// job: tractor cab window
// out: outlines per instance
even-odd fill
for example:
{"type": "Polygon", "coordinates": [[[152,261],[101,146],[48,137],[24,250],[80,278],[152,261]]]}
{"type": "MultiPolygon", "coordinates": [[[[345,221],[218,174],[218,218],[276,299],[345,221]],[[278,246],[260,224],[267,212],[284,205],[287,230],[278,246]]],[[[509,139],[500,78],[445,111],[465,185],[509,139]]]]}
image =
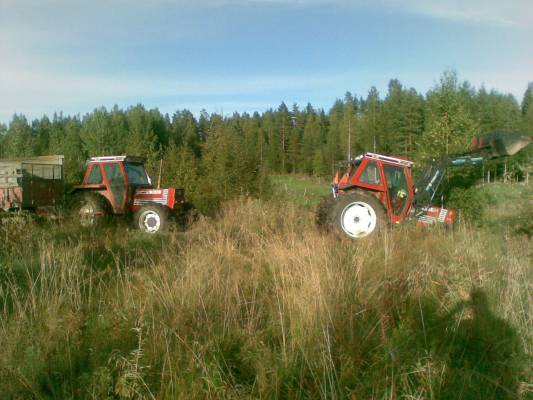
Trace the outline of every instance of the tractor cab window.
{"type": "Polygon", "coordinates": [[[103,180],[102,174],[100,169],[100,165],[94,164],[87,179],[87,184],[101,184],[103,180]]]}
{"type": "Polygon", "coordinates": [[[380,175],[379,170],[376,163],[372,161],[368,162],[359,179],[360,181],[361,182],[375,185],[379,185],[380,183],[380,175]]]}
{"type": "Polygon", "coordinates": [[[129,184],[134,185],[151,185],[150,180],[143,165],[141,164],[125,163],[124,165],[127,177],[128,177],[129,184]]]}
{"type": "Polygon", "coordinates": [[[400,215],[403,211],[407,202],[408,196],[408,186],[403,167],[384,164],[384,171],[387,183],[388,194],[393,211],[395,215],[400,215]]]}

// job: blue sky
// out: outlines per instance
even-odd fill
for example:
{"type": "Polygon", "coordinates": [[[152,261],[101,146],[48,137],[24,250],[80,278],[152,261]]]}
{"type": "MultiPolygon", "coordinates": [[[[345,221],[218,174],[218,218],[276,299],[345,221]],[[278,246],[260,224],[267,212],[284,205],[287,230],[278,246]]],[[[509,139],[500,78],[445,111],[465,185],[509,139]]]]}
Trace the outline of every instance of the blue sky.
{"type": "Polygon", "coordinates": [[[59,111],[82,115],[98,106],[127,106],[139,103],[170,113],[185,108],[197,113],[201,110],[223,113],[263,111],[284,101],[288,104],[312,105],[327,109],[348,90],[359,96],[365,96],[373,84],[384,96],[389,79],[398,78],[405,85],[424,93],[436,83],[444,69],[456,69],[462,80],[515,95],[520,102],[529,81],[533,81],[533,2],[529,0],[404,0],[378,0],[371,2],[339,0],[143,0],[44,1],[30,0],[0,0],[0,121],[7,122],[16,111],[32,118],[59,111]]]}

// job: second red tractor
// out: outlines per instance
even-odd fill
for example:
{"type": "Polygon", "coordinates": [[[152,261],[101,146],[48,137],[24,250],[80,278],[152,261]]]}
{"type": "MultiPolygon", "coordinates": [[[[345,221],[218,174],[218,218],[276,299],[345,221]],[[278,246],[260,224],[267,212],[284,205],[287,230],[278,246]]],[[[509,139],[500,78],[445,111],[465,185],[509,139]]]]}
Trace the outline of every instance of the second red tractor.
{"type": "Polygon", "coordinates": [[[419,224],[426,225],[436,223],[452,225],[457,215],[455,211],[433,205],[433,201],[449,167],[475,165],[480,165],[485,158],[490,158],[513,155],[531,143],[531,138],[513,133],[497,131],[474,138],[469,152],[462,155],[442,157],[431,162],[418,180],[414,182],[411,174],[414,163],[406,159],[371,153],[366,153],[349,161],[342,175],[337,172],[332,187],[332,195],[322,201],[317,210],[316,220],[319,227],[332,231],[342,236],[355,239],[371,236],[389,224],[397,224],[407,219],[414,219],[419,224]]]}

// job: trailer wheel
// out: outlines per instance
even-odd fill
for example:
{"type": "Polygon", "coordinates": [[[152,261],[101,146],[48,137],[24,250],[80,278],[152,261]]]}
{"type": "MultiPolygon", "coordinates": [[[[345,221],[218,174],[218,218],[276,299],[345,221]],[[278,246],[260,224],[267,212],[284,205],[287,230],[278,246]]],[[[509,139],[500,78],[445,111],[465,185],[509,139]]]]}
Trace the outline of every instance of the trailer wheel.
{"type": "Polygon", "coordinates": [[[110,214],[109,210],[109,206],[105,198],[100,195],[93,193],[81,192],[74,195],[71,200],[69,208],[71,217],[77,221],[82,227],[88,228],[102,225],[110,214]]]}
{"type": "Polygon", "coordinates": [[[162,232],[166,230],[168,221],[168,212],[166,208],[156,204],[152,205],[147,205],[142,207],[135,213],[134,218],[135,226],[143,232],[153,234],[162,232]]]}
{"type": "Polygon", "coordinates": [[[332,199],[330,203],[323,203],[324,210],[317,210],[317,223],[320,218],[323,222],[323,226],[342,237],[353,239],[360,239],[376,235],[388,223],[386,211],[380,201],[373,196],[359,191],[355,191],[339,195],[336,199],[332,199]]]}

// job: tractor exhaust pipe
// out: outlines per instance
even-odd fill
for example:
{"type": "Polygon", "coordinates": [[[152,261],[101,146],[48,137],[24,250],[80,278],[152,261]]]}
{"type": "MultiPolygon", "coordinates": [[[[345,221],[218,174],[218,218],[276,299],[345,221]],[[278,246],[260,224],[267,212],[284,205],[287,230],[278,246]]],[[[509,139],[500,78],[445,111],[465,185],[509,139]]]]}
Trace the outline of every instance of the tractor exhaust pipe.
{"type": "Polygon", "coordinates": [[[518,133],[499,130],[491,132],[482,135],[476,136],[471,140],[470,150],[474,152],[481,151],[488,151],[491,157],[495,158],[496,157],[511,156],[517,153],[522,149],[526,147],[533,142],[533,137],[522,135],[518,133]]]}

